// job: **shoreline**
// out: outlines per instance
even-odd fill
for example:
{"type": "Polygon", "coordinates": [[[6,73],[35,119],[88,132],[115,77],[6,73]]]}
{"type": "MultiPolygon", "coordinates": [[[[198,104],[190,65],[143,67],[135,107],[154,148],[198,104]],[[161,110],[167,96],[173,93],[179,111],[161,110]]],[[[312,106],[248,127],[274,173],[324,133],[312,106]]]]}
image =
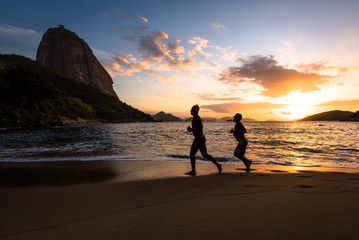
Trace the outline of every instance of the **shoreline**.
{"type": "MultiPolygon", "coordinates": [[[[59,186],[89,183],[114,182],[143,181],[149,180],[190,177],[184,174],[190,170],[190,163],[185,162],[167,161],[152,161],[114,160],[96,161],[53,161],[47,162],[43,161],[39,162],[0,162],[0,187],[12,187],[43,186],[59,186]]],[[[247,174],[282,174],[317,173],[335,173],[340,174],[359,173],[359,169],[353,168],[319,167],[305,167],[276,165],[256,164],[252,164],[251,171],[247,173],[243,163],[222,163],[222,175],[247,174]]],[[[218,175],[216,167],[212,163],[201,161],[197,161],[196,165],[197,171],[197,176],[218,175]]]]}
{"type": "Polygon", "coordinates": [[[280,166],[265,166],[253,165],[253,172],[245,173],[243,164],[224,164],[222,176],[217,174],[214,164],[198,163],[197,168],[198,175],[194,177],[183,175],[190,167],[190,163],[168,162],[150,162],[114,161],[110,162],[65,162],[25,164],[8,164],[0,163],[0,177],[22,175],[17,181],[31,181],[27,184],[0,186],[0,239],[12,240],[29,239],[151,239],[270,239],[338,239],[355,240],[359,234],[358,222],[359,170],[331,168],[322,170],[305,168],[297,169],[280,166]]]}

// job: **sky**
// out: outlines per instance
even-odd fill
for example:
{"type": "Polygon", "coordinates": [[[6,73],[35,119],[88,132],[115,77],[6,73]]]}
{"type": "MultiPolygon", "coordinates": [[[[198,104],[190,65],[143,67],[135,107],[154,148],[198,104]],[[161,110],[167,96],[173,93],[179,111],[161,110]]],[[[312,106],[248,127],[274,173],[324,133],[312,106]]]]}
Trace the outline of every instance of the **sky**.
{"type": "Polygon", "coordinates": [[[47,29],[62,24],[87,42],[100,62],[113,78],[114,88],[120,100],[151,115],[161,111],[183,118],[190,117],[190,107],[195,104],[200,105],[200,117],[231,117],[238,112],[244,117],[263,121],[270,120],[296,120],[315,113],[333,110],[359,111],[359,0],[303,0],[299,1],[283,0],[180,0],[123,1],[115,0],[75,0],[47,1],[2,0],[0,4],[0,53],[5,54],[19,54],[35,60],[37,47],[47,29]]]}

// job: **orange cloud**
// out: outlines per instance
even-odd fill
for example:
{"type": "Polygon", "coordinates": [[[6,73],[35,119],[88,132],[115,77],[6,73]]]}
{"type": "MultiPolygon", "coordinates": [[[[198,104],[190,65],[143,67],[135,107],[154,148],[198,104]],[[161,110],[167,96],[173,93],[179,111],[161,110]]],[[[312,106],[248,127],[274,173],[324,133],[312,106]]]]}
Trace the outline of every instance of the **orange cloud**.
{"type": "Polygon", "coordinates": [[[203,58],[207,59],[213,54],[208,53],[203,50],[204,48],[208,48],[210,46],[208,45],[209,41],[208,40],[203,38],[197,37],[193,37],[192,39],[188,41],[191,44],[195,45],[194,50],[200,54],[203,58]]]}
{"type": "Polygon", "coordinates": [[[302,92],[307,92],[317,90],[319,90],[318,84],[319,85],[327,82],[330,76],[318,74],[313,72],[300,72],[294,69],[289,69],[279,65],[273,56],[252,56],[246,59],[241,59],[243,65],[240,67],[230,67],[221,72],[217,78],[220,81],[237,87],[240,83],[248,83],[261,85],[264,89],[263,94],[270,97],[279,97],[284,96],[293,91],[298,90],[302,92]]]}
{"type": "Polygon", "coordinates": [[[111,73],[112,75],[116,75],[131,76],[133,73],[142,71],[147,70],[149,69],[149,65],[145,62],[137,62],[137,59],[131,54],[130,54],[126,56],[116,55],[114,57],[114,61],[108,63],[104,63],[104,64],[111,73]]]}
{"type": "Polygon", "coordinates": [[[239,101],[244,99],[237,97],[217,97],[216,95],[212,94],[200,94],[198,95],[199,99],[203,100],[212,101],[239,101]]]}
{"type": "Polygon", "coordinates": [[[160,65],[159,68],[164,69],[170,69],[168,70],[175,68],[180,69],[193,68],[195,61],[194,59],[188,59],[184,60],[178,60],[170,61],[167,63],[160,65]]]}
{"type": "Polygon", "coordinates": [[[359,106],[359,100],[347,100],[345,101],[332,101],[320,104],[319,106],[328,106],[333,107],[350,106],[359,106]]]}
{"type": "Polygon", "coordinates": [[[170,53],[175,54],[180,54],[185,52],[184,48],[181,45],[180,47],[181,41],[179,40],[175,40],[171,43],[168,43],[168,46],[170,53]]]}
{"type": "Polygon", "coordinates": [[[232,113],[250,110],[264,110],[272,108],[280,108],[285,106],[287,105],[281,104],[275,104],[266,102],[262,103],[245,103],[231,102],[229,103],[214,104],[208,105],[202,105],[201,108],[205,109],[209,109],[215,112],[220,113],[232,113]]]}
{"type": "Polygon", "coordinates": [[[300,63],[296,65],[296,67],[305,72],[315,72],[325,70],[332,70],[332,69],[336,70],[340,73],[342,73],[348,71],[348,68],[344,67],[328,66],[327,67],[328,62],[320,61],[322,62],[308,63],[300,63]]]}

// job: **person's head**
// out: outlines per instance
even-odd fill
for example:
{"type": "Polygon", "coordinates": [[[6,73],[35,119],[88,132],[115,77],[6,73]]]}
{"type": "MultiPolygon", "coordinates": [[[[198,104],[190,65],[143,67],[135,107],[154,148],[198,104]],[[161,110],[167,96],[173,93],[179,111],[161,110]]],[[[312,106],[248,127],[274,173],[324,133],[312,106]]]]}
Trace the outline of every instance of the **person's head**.
{"type": "Polygon", "coordinates": [[[199,111],[199,109],[200,109],[198,105],[194,105],[193,107],[192,105],[191,111],[191,115],[198,115],[199,111]]]}
{"type": "Polygon", "coordinates": [[[236,122],[236,123],[241,121],[242,117],[243,116],[239,113],[237,113],[236,115],[235,113],[234,120],[233,118],[234,122],[236,122]]]}

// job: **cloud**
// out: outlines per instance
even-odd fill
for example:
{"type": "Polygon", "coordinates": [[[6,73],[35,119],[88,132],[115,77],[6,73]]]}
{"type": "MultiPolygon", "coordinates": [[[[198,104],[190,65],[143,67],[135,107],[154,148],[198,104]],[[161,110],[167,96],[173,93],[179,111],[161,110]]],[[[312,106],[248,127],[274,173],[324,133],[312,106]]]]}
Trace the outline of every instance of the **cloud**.
{"type": "Polygon", "coordinates": [[[344,67],[328,66],[328,62],[322,61],[318,61],[320,62],[306,63],[302,63],[296,64],[296,67],[301,70],[305,72],[314,72],[326,70],[336,70],[340,73],[342,73],[348,71],[348,68],[344,67]]]}
{"type": "Polygon", "coordinates": [[[223,25],[216,22],[214,22],[213,24],[212,22],[212,27],[217,31],[222,31],[226,30],[226,27],[223,25]]]}
{"type": "Polygon", "coordinates": [[[111,53],[110,53],[100,50],[93,48],[91,48],[95,56],[99,59],[108,59],[113,58],[114,55],[111,53]]]}
{"type": "Polygon", "coordinates": [[[285,115],[289,115],[288,116],[293,114],[289,111],[282,111],[281,114],[285,115]]]}
{"type": "Polygon", "coordinates": [[[157,82],[161,84],[169,86],[173,86],[175,84],[172,82],[177,80],[177,77],[175,76],[167,76],[165,77],[160,77],[156,79],[156,83],[157,82]]]}
{"type": "Polygon", "coordinates": [[[121,19],[129,21],[144,22],[148,23],[148,20],[145,18],[129,11],[121,9],[120,8],[117,12],[118,15],[121,19]]]}
{"type": "Polygon", "coordinates": [[[292,43],[288,41],[284,41],[283,44],[287,49],[291,49],[293,45],[292,43]]]}
{"type": "Polygon", "coordinates": [[[291,69],[280,66],[273,56],[263,56],[257,55],[255,56],[251,56],[245,59],[241,59],[243,65],[240,67],[230,67],[221,72],[217,78],[221,82],[235,86],[237,86],[241,83],[247,83],[256,84],[262,86],[264,90],[262,93],[267,96],[272,97],[279,97],[284,96],[293,91],[308,92],[320,89],[317,85],[322,84],[327,82],[330,76],[320,74],[312,72],[300,72],[294,69],[291,69]]]}
{"type": "Polygon", "coordinates": [[[147,26],[142,26],[132,27],[123,26],[119,27],[119,28],[122,34],[128,34],[128,35],[123,37],[122,39],[126,41],[132,42],[136,42],[138,39],[138,37],[151,30],[151,28],[147,26]]]}
{"type": "Polygon", "coordinates": [[[40,41],[42,37],[42,33],[40,33],[31,29],[21,28],[5,24],[0,24],[0,40],[4,40],[8,42],[14,42],[23,44],[29,46],[33,46],[33,45],[37,46],[40,41]]]}
{"type": "Polygon", "coordinates": [[[36,56],[36,50],[40,41],[42,37],[42,33],[40,33],[31,29],[21,28],[5,24],[0,24],[0,40],[1,44],[0,49],[1,53],[19,54],[23,55],[25,50],[29,54],[36,56]]]}
{"type": "Polygon", "coordinates": [[[159,71],[155,71],[151,70],[147,72],[149,73],[148,74],[152,76],[155,76],[160,74],[160,72],[159,71]]]}
{"type": "Polygon", "coordinates": [[[170,53],[175,54],[181,54],[185,52],[184,48],[181,45],[180,47],[181,41],[179,40],[175,40],[171,43],[168,43],[168,46],[170,53]]]}
{"type": "Polygon", "coordinates": [[[154,94],[154,96],[159,97],[165,98],[169,98],[171,96],[164,94],[154,94]]]}
{"type": "Polygon", "coordinates": [[[20,28],[13,26],[5,24],[0,24],[0,33],[8,35],[17,36],[37,37],[41,37],[43,35],[40,33],[30,29],[20,28]]]}
{"type": "Polygon", "coordinates": [[[198,67],[196,66],[195,65],[195,61],[194,59],[190,59],[178,60],[174,59],[174,60],[168,62],[159,66],[159,69],[166,70],[170,70],[175,68],[176,69],[190,69],[198,67]]]}
{"type": "Polygon", "coordinates": [[[131,76],[133,72],[146,71],[151,75],[158,75],[162,70],[166,71],[173,70],[185,71],[186,74],[190,70],[200,67],[200,65],[195,63],[195,58],[186,58],[185,55],[186,52],[180,40],[172,39],[164,32],[160,31],[148,31],[148,28],[134,28],[122,27],[120,31],[127,33],[131,33],[133,38],[132,39],[137,46],[140,53],[139,59],[137,59],[131,54],[126,56],[115,54],[114,60],[108,63],[104,63],[111,72],[112,75],[122,75],[131,76]],[[136,35],[139,33],[147,33],[144,35],[136,35]]]}
{"type": "Polygon", "coordinates": [[[200,100],[213,101],[240,101],[244,99],[237,97],[216,97],[216,95],[212,94],[199,94],[198,96],[200,100]]]}
{"type": "Polygon", "coordinates": [[[231,46],[227,47],[225,47],[215,46],[215,49],[220,51],[220,54],[216,56],[218,56],[220,60],[232,62],[236,60],[237,60],[240,55],[239,51],[235,49],[231,49],[233,48],[231,46]]]}
{"type": "Polygon", "coordinates": [[[215,112],[220,113],[230,113],[241,112],[251,110],[266,110],[270,108],[280,108],[286,106],[282,104],[275,104],[266,102],[262,103],[246,103],[230,102],[228,103],[215,104],[207,105],[202,105],[201,108],[205,109],[209,109],[215,112]]]}
{"type": "Polygon", "coordinates": [[[143,36],[140,40],[139,44],[139,48],[143,54],[142,59],[153,62],[161,62],[165,57],[169,60],[173,60],[174,58],[170,56],[168,49],[166,44],[163,43],[164,41],[169,39],[168,35],[166,33],[159,31],[154,31],[151,35],[143,36]]]}
{"type": "Polygon", "coordinates": [[[149,66],[148,63],[144,62],[138,62],[136,58],[131,54],[124,56],[115,54],[113,58],[114,61],[104,63],[105,66],[112,76],[118,75],[127,76],[132,76],[133,73],[142,71],[147,70],[149,70],[149,66]]]}
{"type": "MultiPolygon", "coordinates": [[[[193,49],[194,51],[199,53],[204,59],[208,59],[213,54],[209,53],[206,52],[202,49],[210,47],[209,46],[209,41],[206,39],[198,37],[194,37],[188,41],[191,44],[195,45],[194,49],[193,49]]],[[[194,53],[193,51],[192,53],[194,53]]]]}
{"type": "Polygon", "coordinates": [[[359,106],[359,100],[348,100],[342,101],[336,100],[338,101],[332,101],[324,103],[323,103],[317,106],[327,106],[334,107],[351,106],[359,106]]]}

